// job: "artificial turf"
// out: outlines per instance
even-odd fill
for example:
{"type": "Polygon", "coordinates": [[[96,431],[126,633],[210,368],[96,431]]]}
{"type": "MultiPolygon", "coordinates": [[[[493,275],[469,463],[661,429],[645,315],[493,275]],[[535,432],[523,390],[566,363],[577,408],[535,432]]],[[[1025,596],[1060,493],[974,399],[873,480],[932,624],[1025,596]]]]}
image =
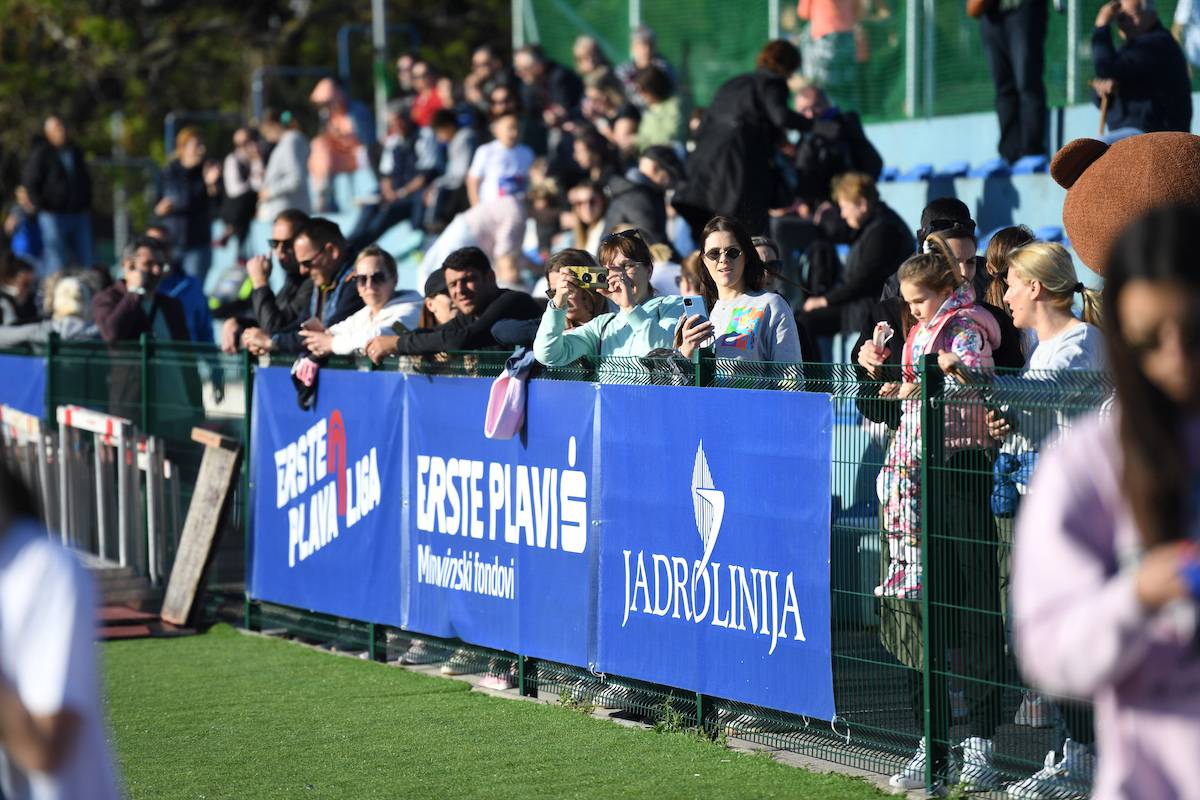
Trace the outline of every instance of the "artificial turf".
{"type": "Polygon", "coordinates": [[[464,682],[430,677],[379,664],[331,655],[283,641],[245,635],[220,625],[199,636],[178,639],[112,642],[102,648],[115,748],[130,798],[477,798],[708,797],[875,798],[884,795],[860,780],[790,768],[760,756],[739,754],[693,737],[624,727],[562,707],[500,699],[471,691],[464,682]]]}

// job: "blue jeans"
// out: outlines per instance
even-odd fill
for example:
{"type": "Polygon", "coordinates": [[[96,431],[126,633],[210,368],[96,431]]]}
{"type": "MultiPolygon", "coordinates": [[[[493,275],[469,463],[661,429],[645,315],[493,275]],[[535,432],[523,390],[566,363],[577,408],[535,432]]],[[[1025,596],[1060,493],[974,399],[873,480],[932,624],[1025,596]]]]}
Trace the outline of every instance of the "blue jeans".
{"type": "Polygon", "coordinates": [[[39,277],[43,277],[61,270],[70,265],[92,266],[92,233],[89,212],[78,212],[62,213],[39,211],[37,218],[43,244],[43,255],[39,277]],[[68,249],[73,258],[68,258],[68,249]]]}

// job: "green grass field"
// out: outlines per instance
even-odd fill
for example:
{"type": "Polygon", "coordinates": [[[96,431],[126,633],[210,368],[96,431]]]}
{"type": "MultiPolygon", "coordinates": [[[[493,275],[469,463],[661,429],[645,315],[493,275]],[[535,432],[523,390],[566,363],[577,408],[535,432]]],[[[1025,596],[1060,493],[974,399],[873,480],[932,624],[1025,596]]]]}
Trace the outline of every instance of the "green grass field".
{"type": "Polygon", "coordinates": [[[884,796],[863,782],[842,776],[822,775],[778,764],[763,756],[738,754],[692,736],[627,728],[562,707],[501,699],[470,691],[467,684],[316,651],[286,642],[244,635],[220,625],[203,635],[188,638],[107,643],[102,648],[117,755],[132,798],[449,798],[692,797],[874,798],[884,796]]]}

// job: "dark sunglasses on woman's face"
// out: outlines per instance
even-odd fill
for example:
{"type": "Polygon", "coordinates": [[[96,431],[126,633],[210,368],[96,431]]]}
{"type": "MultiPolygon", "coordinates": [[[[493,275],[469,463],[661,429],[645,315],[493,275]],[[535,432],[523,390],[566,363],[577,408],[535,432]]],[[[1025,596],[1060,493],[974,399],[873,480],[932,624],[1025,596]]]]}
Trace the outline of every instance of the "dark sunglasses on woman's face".
{"type": "Polygon", "coordinates": [[[359,287],[365,287],[369,284],[380,286],[387,282],[388,278],[384,272],[375,272],[367,274],[355,274],[355,281],[359,287]]]}
{"type": "Polygon", "coordinates": [[[721,249],[715,248],[711,249],[704,253],[704,257],[711,263],[718,263],[723,255],[730,262],[737,260],[742,255],[742,251],[737,246],[731,246],[721,249]]]}

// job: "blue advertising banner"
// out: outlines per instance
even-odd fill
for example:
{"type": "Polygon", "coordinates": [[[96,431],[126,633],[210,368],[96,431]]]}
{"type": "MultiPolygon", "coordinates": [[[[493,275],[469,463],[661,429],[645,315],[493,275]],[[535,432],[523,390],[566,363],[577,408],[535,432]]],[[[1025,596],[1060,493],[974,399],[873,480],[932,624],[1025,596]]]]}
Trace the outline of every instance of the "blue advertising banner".
{"type": "Polygon", "coordinates": [[[786,392],[607,385],[601,390],[601,531],[598,670],[678,686],[704,693],[827,719],[834,718],[831,661],[829,556],[832,407],[829,395],[786,392]]]}
{"type": "Polygon", "coordinates": [[[254,531],[249,591],[254,598],[361,620],[400,626],[403,591],[401,576],[403,402],[403,376],[396,373],[367,373],[331,370],[321,371],[316,405],[309,411],[300,410],[288,368],[265,368],[256,370],[251,454],[254,485],[254,531]]]}
{"type": "Polygon", "coordinates": [[[32,356],[0,355],[0,403],[24,412],[43,418],[46,409],[45,384],[46,367],[44,358],[32,356]]]}
{"type": "Polygon", "coordinates": [[[482,433],[491,380],[410,375],[406,382],[407,426],[405,500],[407,506],[405,568],[407,595],[404,624],[407,629],[573,664],[587,664],[589,643],[595,640],[589,620],[595,589],[591,571],[597,554],[592,525],[595,384],[535,380],[527,388],[527,423],[521,436],[508,440],[488,440],[482,433]]]}

